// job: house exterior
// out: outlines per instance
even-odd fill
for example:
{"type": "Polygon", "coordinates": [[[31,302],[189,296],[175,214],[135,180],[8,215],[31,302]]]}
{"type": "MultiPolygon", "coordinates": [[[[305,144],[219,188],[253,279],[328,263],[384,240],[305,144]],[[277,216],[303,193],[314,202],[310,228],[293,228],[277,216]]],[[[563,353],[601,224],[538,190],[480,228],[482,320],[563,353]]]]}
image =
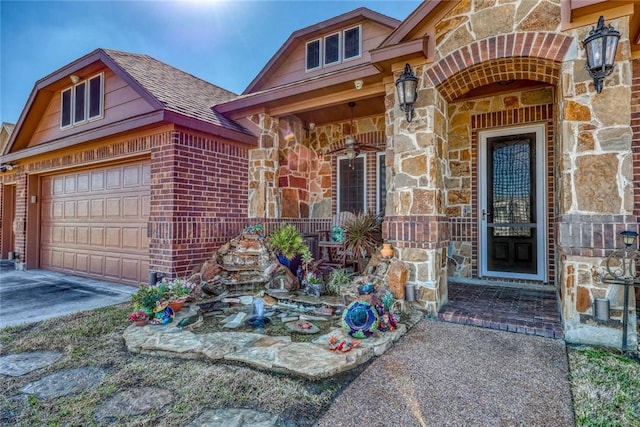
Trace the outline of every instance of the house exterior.
{"type": "MultiPolygon", "coordinates": [[[[27,268],[40,267],[109,276],[110,266],[120,265],[120,280],[142,280],[148,269],[172,275],[183,274],[246,224],[292,222],[308,234],[327,227],[333,215],[345,210],[374,210],[384,213],[384,238],[393,242],[397,257],[409,265],[417,300],[426,312],[434,315],[447,300],[447,282],[510,282],[522,287],[551,286],[559,291],[566,340],[617,346],[621,339],[622,288],[602,282],[607,255],[622,245],[618,232],[638,229],[640,209],[640,4],[633,1],[487,0],[424,1],[402,22],[362,8],[294,32],[239,97],[201,81],[197,89],[175,78],[182,73],[145,56],[98,50],[38,82],[1,158],[1,163],[15,163],[14,170],[1,175],[3,195],[15,193],[15,213],[11,221],[17,253],[24,254],[27,268]],[[600,16],[621,33],[614,70],[599,94],[585,67],[583,41],[600,16]],[[72,127],[61,111],[72,75],[79,75],[91,87],[93,76],[102,75],[105,93],[101,119],[72,127]],[[128,177],[141,207],[136,220],[108,215],[109,194],[98,201],[74,193],[92,183],[94,170],[97,175],[128,177]],[[412,120],[399,108],[395,82],[408,66],[418,79],[417,100],[412,120]],[[591,303],[598,297],[611,301],[613,322],[598,322],[591,303]],[[121,255],[110,252],[109,230],[120,236],[138,236],[124,245],[132,250],[121,255]],[[94,202],[105,207],[98,225],[72,216],[87,213],[94,202]],[[136,73],[138,59],[173,71],[136,73]],[[91,238],[95,226],[97,243],[94,250],[91,238]],[[199,101],[175,104],[176,99],[199,101]]],[[[631,296],[631,344],[637,343],[634,300],[631,296]]],[[[3,202],[3,242],[7,213],[3,202]]],[[[125,189],[117,186],[123,207],[125,189]]]]}
{"type": "Polygon", "coordinates": [[[256,139],[241,126],[210,109],[211,105],[236,97],[234,94],[160,62],[148,56],[99,49],[37,81],[1,159],[1,163],[13,165],[12,170],[2,173],[2,258],[12,251],[27,268],[43,268],[136,284],[147,281],[150,270],[178,276],[208,257],[212,248],[226,242],[225,228],[245,224],[247,216],[247,157],[256,139]]]}

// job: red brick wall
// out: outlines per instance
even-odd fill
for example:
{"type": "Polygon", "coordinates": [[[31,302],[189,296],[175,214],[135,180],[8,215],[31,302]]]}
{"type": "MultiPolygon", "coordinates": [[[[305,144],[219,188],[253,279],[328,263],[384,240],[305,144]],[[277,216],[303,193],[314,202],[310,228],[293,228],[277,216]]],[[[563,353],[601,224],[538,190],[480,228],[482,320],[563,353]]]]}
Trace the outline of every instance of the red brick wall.
{"type": "Polygon", "coordinates": [[[149,227],[151,269],[173,276],[187,275],[212,256],[213,251],[236,235],[247,224],[248,176],[248,149],[230,142],[177,130],[165,144],[154,147],[152,151],[152,166],[151,201],[149,227]]]}
{"type": "Polygon", "coordinates": [[[471,43],[460,48],[443,58],[427,70],[427,74],[447,101],[453,101],[465,93],[469,88],[477,87],[502,80],[515,79],[525,79],[544,82],[555,85],[559,78],[559,69],[557,65],[564,57],[572,42],[572,38],[564,35],[543,32],[533,33],[520,33],[502,34],[471,43]]]}

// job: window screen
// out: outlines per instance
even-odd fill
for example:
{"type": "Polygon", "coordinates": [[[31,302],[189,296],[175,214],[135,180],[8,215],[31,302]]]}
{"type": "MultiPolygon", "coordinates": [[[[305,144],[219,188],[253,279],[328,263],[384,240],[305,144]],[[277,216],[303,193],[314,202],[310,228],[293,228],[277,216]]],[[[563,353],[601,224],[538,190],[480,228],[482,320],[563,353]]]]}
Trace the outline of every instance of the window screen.
{"type": "Polygon", "coordinates": [[[62,92],[61,101],[61,127],[71,126],[71,114],[72,106],[71,102],[72,96],[72,92],[70,88],[62,92]]]}
{"type": "Polygon", "coordinates": [[[365,212],[365,159],[363,155],[352,160],[344,158],[338,159],[338,181],[339,185],[338,192],[338,212],[346,211],[357,212],[365,212]]]}
{"type": "Polygon", "coordinates": [[[324,64],[326,65],[339,62],[340,60],[340,38],[339,33],[325,37],[325,43],[324,64]]]}
{"type": "Polygon", "coordinates": [[[377,198],[377,212],[384,216],[386,207],[386,197],[387,193],[386,184],[386,172],[385,155],[380,153],[377,157],[377,198]]]}
{"type": "Polygon", "coordinates": [[[355,27],[344,31],[344,59],[352,58],[360,56],[360,27],[355,27]]]}
{"type": "Polygon", "coordinates": [[[79,84],[74,87],[74,123],[81,122],[85,120],[85,91],[86,83],[84,82],[79,84]]]}
{"type": "Polygon", "coordinates": [[[100,117],[102,114],[102,76],[100,75],[89,80],[89,118],[100,117]]]}
{"type": "Polygon", "coordinates": [[[307,49],[306,58],[306,69],[311,70],[320,67],[320,40],[316,40],[306,44],[307,49]]]}

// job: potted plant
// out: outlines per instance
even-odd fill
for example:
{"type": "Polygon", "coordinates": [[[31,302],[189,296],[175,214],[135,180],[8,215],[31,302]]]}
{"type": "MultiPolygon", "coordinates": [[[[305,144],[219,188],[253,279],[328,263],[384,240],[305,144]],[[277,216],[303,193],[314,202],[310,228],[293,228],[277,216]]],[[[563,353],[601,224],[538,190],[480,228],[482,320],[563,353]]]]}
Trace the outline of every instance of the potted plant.
{"type": "Polygon", "coordinates": [[[133,322],[136,326],[143,326],[147,324],[149,320],[149,316],[148,313],[142,310],[137,310],[139,311],[134,312],[129,315],[129,320],[133,322]]]}
{"type": "Polygon", "coordinates": [[[353,275],[343,268],[337,268],[332,270],[329,274],[328,279],[326,286],[327,292],[334,295],[339,296],[341,291],[342,287],[349,285],[351,281],[353,275]]]}
{"type": "Polygon", "coordinates": [[[275,252],[279,262],[289,268],[293,274],[297,274],[298,267],[303,256],[310,251],[301,234],[296,227],[290,224],[282,224],[269,234],[269,242],[272,248],[275,252]]]}
{"type": "Polygon", "coordinates": [[[174,312],[178,312],[182,307],[188,298],[191,297],[196,285],[184,279],[177,278],[175,279],[163,279],[159,286],[162,290],[164,300],[168,301],[174,312]]]}
{"type": "Polygon", "coordinates": [[[363,271],[367,261],[375,251],[377,251],[382,243],[382,225],[381,218],[373,212],[364,213],[356,213],[353,218],[347,221],[345,225],[345,248],[354,258],[358,260],[359,271],[363,271]]]}
{"type": "Polygon", "coordinates": [[[145,312],[150,316],[153,316],[155,304],[163,299],[163,292],[160,286],[150,286],[143,283],[139,287],[136,293],[131,295],[131,300],[136,310],[141,310],[145,312]]]}

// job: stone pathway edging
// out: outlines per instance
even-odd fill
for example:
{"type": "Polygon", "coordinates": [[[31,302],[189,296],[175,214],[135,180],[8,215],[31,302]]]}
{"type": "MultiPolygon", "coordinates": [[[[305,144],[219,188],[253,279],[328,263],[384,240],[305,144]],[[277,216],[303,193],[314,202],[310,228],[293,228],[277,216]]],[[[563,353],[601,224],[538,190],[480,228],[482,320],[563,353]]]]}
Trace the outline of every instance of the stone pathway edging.
{"type": "Polygon", "coordinates": [[[207,358],[213,360],[226,360],[240,362],[256,368],[314,379],[326,378],[354,368],[385,352],[422,318],[422,313],[416,312],[402,316],[403,320],[395,331],[377,333],[372,337],[361,340],[359,345],[348,352],[330,351],[328,347],[330,337],[334,336],[339,340],[355,341],[342,329],[338,328],[307,343],[292,342],[289,336],[272,337],[256,333],[236,332],[218,332],[206,334],[198,334],[175,327],[180,320],[177,316],[175,321],[166,325],[129,326],[123,334],[128,351],[136,353],[192,359],[207,358]]]}

